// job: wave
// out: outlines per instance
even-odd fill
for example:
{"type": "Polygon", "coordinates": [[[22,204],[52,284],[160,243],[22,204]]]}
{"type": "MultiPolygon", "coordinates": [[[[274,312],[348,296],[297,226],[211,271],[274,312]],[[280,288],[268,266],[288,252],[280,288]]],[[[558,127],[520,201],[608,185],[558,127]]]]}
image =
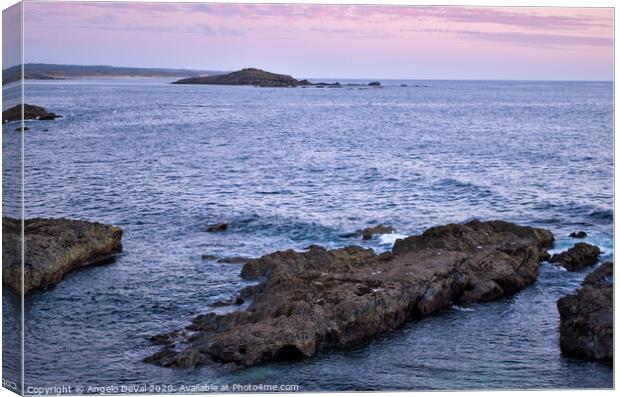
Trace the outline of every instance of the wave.
{"type": "Polygon", "coordinates": [[[292,194],[294,193],[290,190],[274,190],[272,191],[256,191],[256,194],[265,195],[273,195],[288,194],[292,194]]]}
{"type": "Polygon", "coordinates": [[[407,237],[408,237],[408,235],[396,233],[391,233],[387,234],[382,234],[378,235],[380,245],[388,245],[393,246],[396,240],[399,239],[403,239],[407,237]]]}
{"type": "Polygon", "coordinates": [[[590,205],[581,204],[573,201],[569,202],[552,202],[545,201],[534,204],[531,208],[536,212],[530,218],[532,223],[542,225],[563,226],[578,226],[585,227],[597,225],[607,225],[613,223],[613,210],[590,205]]]}
{"type": "Polygon", "coordinates": [[[444,178],[432,185],[434,190],[444,191],[450,195],[472,197],[472,196],[485,197],[490,197],[496,194],[488,187],[452,178],[444,178]]]}
{"type": "MultiPolygon", "coordinates": [[[[236,216],[228,220],[219,220],[228,223],[227,233],[232,233],[266,237],[279,237],[295,243],[320,244],[324,244],[336,241],[344,241],[343,230],[334,227],[326,226],[318,222],[309,221],[281,216],[260,216],[257,214],[246,215],[236,216]]],[[[209,223],[202,223],[200,227],[201,231],[206,231],[206,225],[218,222],[211,222],[209,223]]]]}
{"type": "Polygon", "coordinates": [[[609,224],[613,223],[613,210],[608,209],[606,210],[598,210],[592,211],[589,215],[589,217],[598,223],[609,224]]]}

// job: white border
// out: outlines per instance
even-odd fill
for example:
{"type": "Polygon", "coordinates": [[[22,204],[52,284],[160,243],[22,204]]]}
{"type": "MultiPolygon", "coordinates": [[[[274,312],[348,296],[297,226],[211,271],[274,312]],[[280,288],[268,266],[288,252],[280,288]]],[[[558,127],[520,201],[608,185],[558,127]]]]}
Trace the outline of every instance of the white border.
{"type": "MultiPolygon", "coordinates": [[[[322,0],[308,0],[304,1],[296,0],[271,0],[267,1],[253,0],[234,1],[230,0],[221,0],[220,3],[281,3],[304,4],[353,4],[409,5],[464,6],[491,6],[495,7],[506,6],[559,7],[597,7],[614,8],[614,21],[616,20],[617,14],[614,1],[604,0],[544,0],[540,1],[532,0],[507,1],[475,0],[470,2],[461,0],[429,0],[423,1],[401,0],[342,0],[338,1],[322,0]]],[[[616,395],[615,391],[573,390],[551,391],[493,391],[458,392],[470,395],[481,393],[486,395],[517,396],[526,393],[530,396],[581,396],[586,393],[596,395],[609,396],[616,395]]],[[[615,132],[618,126],[615,114],[615,101],[617,90],[615,83],[615,77],[617,69],[616,55],[614,46],[614,200],[614,214],[616,207],[616,168],[617,164],[616,157],[619,143],[615,138],[615,132]]],[[[425,396],[447,396],[454,395],[454,392],[388,392],[391,394],[425,396]]],[[[209,3],[205,1],[193,0],[180,1],[152,0],[148,1],[138,0],[132,0],[136,2],[144,2],[209,3]]],[[[326,392],[315,394],[323,396],[354,396],[359,393],[338,393],[326,392]]],[[[3,10],[19,2],[12,0],[0,0],[3,10]]],[[[22,221],[24,214],[24,171],[22,162],[22,221]]],[[[619,220],[614,216],[614,246],[618,246],[619,239],[615,231],[619,220]]],[[[24,366],[23,356],[24,336],[22,332],[22,387],[24,387],[24,366]]],[[[16,395],[6,389],[0,387],[0,397],[16,395]]],[[[22,6],[22,64],[24,59],[23,38],[24,27],[23,18],[23,3],[22,6]]],[[[618,308],[619,294],[615,294],[614,308],[618,308]]],[[[618,364],[614,369],[614,383],[618,378],[618,364]]],[[[253,396],[270,396],[273,394],[264,394],[252,393],[253,396]]],[[[105,2],[126,2],[126,0],[108,0],[105,2]]],[[[617,319],[615,315],[613,328],[617,329],[617,319]]],[[[22,158],[23,160],[24,139],[22,134],[22,158]]],[[[300,393],[282,393],[281,395],[294,395],[300,393]]],[[[161,394],[156,396],[178,396],[178,394],[170,395],[161,394]]],[[[22,313],[24,313],[24,300],[22,296],[22,313]]],[[[220,395],[233,395],[228,393],[226,394],[208,394],[213,396],[220,395]]],[[[24,98],[23,83],[22,85],[22,104],[24,98]]],[[[82,2],[78,0],[62,0],[73,2],[82,2]]],[[[22,315],[22,331],[25,324],[22,315]]],[[[617,358],[617,344],[614,354],[617,358]]],[[[389,393],[387,392],[378,392],[382,395],[389,393]]],[[[22,239],[22,253],[23,251],[23,237],[22,239]]],[[[302,393],[306,395],[316,393],[302,393]]],[[[26,0],[35,2],[39,0],[26,0]]],[[[23,271],[22,273],[22,286],[23,284],[23,271]]],[[[2,189],[0,183],[0,194],[2,189]]]]}

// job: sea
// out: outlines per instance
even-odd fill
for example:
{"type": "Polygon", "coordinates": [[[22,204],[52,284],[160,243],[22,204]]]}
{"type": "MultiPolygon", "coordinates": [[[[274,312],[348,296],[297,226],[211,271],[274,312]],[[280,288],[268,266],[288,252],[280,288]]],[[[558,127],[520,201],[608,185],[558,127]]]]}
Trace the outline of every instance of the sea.
{"type": "MultiPolygon", "coordinates": [[[[73,271],[55,288],[31,293],[25,298],[24,339],[25,392],[34,394],[46,387],[68,387],[72,392],[176,392],[240,386],[252,391],[267,390],[267,384],[302,391],[438,390],[613,388],[613,370],[605,365],[565,357],[560,353],[557,299],[576,290],[590,269],[574,273],[547,263],[541,264],[539,280],[519,293],[491,303],[449,307],[354,348],[329,350],[299,361],[274,362],[243,369],[214,364],[192,369],[161,368],[141,361],[158,350],[147,338],[188,325],[194,316],[216,310],[211,304],[233,295],[250,282],[239,278],[241,265],[220,263],[208,257],[257,256],[288,248],[302,250],[312,243],[331,248],[355,244],[381,251],[390,250],[396,238],[418,234],[432,226],[475,219],[501,219],[551,230],[557,238],[552,252],[562,251],[577,242],[568,235],[581,229],[589,235],[584,241],[602,248],[601,262],[613,260],[613,82],[381,80],[382,87],[347,86],[340,88],[261,88],[245,86],[173,85],[170,79],[124,79],[27,81],[24,88],[25,102],[64,116],[53,121],[27,121],[23,137],[15,123],[3,124],[5,192],[18,192],[9,177],[19,172],[20,140],[24,142],[25,217],[65,217],[113,224],[124,228],[123,252],[114,263],[73,271]],[[392,225],[397,231],[364,241],[350,233],[380,223],[392,225]],[[209,225],[221,222],[230,224],[224,233],[208,233],[209,225]]],[[[5,368],[5,377],[18,376],[20,327],[5,327],[3,357],[16,365],[5,368]]],[[[6,317],[19,315],[22,300],[4,287],[2,307],[6,317]]],[[[19,84],[4,87],[5,97],[19,98],[19,84]]],[[[364,81],[340,79],[340,83],[368,83],[364,81]]]]}

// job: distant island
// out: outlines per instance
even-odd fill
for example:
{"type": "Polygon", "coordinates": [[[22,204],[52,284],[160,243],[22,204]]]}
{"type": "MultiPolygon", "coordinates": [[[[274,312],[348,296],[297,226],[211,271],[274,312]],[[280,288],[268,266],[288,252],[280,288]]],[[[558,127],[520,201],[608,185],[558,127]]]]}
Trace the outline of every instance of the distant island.
{"type": "MultiPolygon", "coordinates": [[[[305,87],[310,86],[320,88],[340,88],[346,86],[356,86],[380,88],[382,84],[378,81],[372,81],[366,84],[354,83],[341,84],[340,82],[311,82],[306,79],[298,80],[289,75],[273,73],[256,68],[246,68],[233,72],[206,70],[122,67],[99,65],[72,65],[37,63],[26,63],[24,67],[24,80],[57,80],[87,78],[140,77],[153,78],[180,78],[171,84],[193,84],[232,85],[264,87],[305,87]]],[[[20,80],[21,76],[21,64],[3,70],[2,84],[5,85],[20,80]]]]}
{"type": "Polygon", "coordinates": [[[272,73],[260,69],[252,68],[245,68],[241,70],[226,74],[206,76],[200,76],[185,78],[174,82],[173,84],[201,84],[224,85],[248,85],[266,87],[293,87],[312,84],[306,80],[298,80],[288,75],[272,73]]]}
{"type": "MultiPolygon", "coordinates": [[[[243,68],[245,69],[226,74],[199,76],[184,78],[174,82],[171,84],[196,84],[219,85],[238,85],[245,86],[247,85],[259,87],[293,87],[304,86],[327,87],[338,88],[344,86],[365,86],[365,84],[347,84],[343,85],[338,82],[332,83],[313,83],[305,79],[298,80],[289,75],[274,73],[255,68],[243,68]]],[[[373,81],[366,85],[372,87],[379,87],[382,85],[377,81],[373,81]]]]}
{"type": "MultiPolygon", "coordinates": [[[[28,63],[24,65],[24,79],[48,80],[80,78],[107,77],[165,77],[176,78],[199,75],[204,76],[210,76],[227,73],[222,71],[198,70],[185,69],[151,68],[120,67],[99,65],[69,65],[37,63],[28,63]]],[[[21,77],[21,65],[17,65],[3,70],[3,85],[19,80],[21,77]]]]}

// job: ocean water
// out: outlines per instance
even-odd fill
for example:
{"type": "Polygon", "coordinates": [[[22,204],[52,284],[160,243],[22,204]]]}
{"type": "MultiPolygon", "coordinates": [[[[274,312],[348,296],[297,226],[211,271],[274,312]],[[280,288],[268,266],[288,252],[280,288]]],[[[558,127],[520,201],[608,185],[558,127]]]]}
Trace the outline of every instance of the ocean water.
{"type": "MultiPolygon", "coordinates": [[[[166,79],[117,80],[27,81],[25,90],[26,102],[65,116],[55,121],[28,121],[25,136],[25,169],[26,217],[66,217],[111,223],[124,228],[124,252],[114,264],[87,268],[70,274],[55,288],[30,294],[25,301],[25,386],[89,385],[93,386],[170,385],[172,392],[187,384],[295,384],[303,391],[336,390],[519,389],[608,388],[614,386],[611,368],[563,357],[559,351],[557,299],[577,288],[588,270],[573,274],[543,263],[539,281],[514,296],[492,303],[450,308],[375,339],[372,343],[351,349],[328,351],[298,362],[270,363],[239,371],[216,365],[192,369],[167,369],[141,363],[142,359],[158,350],[147,337],[187,325],[195,315],[213,310],[211,303],[230,296],[248,283],[239,278],[240,266],[200,259],[202,255],[255,257],[276,250],[318,244],[330,247],[358,244],[389,251],[396,237],[420,233],[429,226],[472,219],[502,219],[552,230],[558,239],[554,250],[563,250],[576,242],[567,237],[570,232],[583,229],[604,252],[602,260],[612,260],[613,252],[613,99],[611,82],[386,81],[381,89],[278,88],[172,85],[166,79]],[[379,222],[393,225],[398,232],[367,242],[342,235],[379,222]],[[231,224],[225,233],[206,233],[207,226],[220,221],[231,224]]],[[[12,123],[3,126],[5,154],[19,137],[12,123]]],[[[19,300],[4,288],[3,310],[9,314],[18,309],[19,300]]],[[[4,173],[14,172],[9,161],[4,173]]]]}

